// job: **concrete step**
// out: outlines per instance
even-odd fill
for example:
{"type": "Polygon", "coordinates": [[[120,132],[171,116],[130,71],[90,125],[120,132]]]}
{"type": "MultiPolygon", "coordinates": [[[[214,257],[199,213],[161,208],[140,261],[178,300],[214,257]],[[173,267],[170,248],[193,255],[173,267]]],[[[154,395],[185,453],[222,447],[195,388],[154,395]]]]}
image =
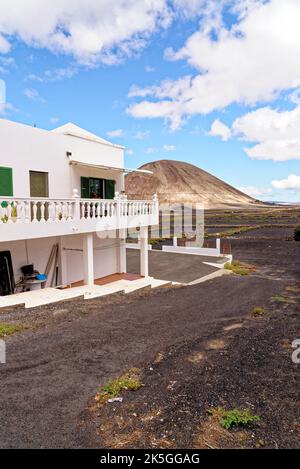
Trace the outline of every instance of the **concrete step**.
{"type": "Polygon", "coordinates": [[[168,281],[157,279],[152,279],[151,284],[151,288],[155,289],[162,288],[167,288],[172,286],[174,282],[168,281]]]}
{"type": "Polygon", "coordinates": [[[84,286],[62,289],[48,288],[27,292],[17,294],[0,298],[0,308],[11,307],[19,305],[24,305],[27,309],[76,298],[81,298],[87,300],[120,293],[129,294],[142,289],[153,289],[169,287],[176,284],[173,282],[156,279],[149,277],[148,279],[143,278],[131,281],[127,280],[121,280],[104,285],[84,286]]]}

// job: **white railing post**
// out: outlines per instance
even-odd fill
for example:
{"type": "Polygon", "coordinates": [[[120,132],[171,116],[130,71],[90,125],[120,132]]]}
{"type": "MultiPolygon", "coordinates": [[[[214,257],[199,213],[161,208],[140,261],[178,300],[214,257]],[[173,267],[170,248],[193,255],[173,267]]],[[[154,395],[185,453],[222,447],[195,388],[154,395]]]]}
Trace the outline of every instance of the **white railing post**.
{"type": "Polygon", "coordinates": [[[149,276],[148,257],[148,226],[144,227],[141,227],[140,230],[141,239],[140,240],[140,275],[146,278],[149,276]]]}
{"type": "MultiPolygon", "coordinates": [[[[72,199],[74,199],[74,203],[73,218],[75,221],[79,221],[81,217],[80,208],[80,197],[77,189],[73,189],[72,195],[72,199]]],[[[83,208],[83,212],[84,214],[84,210],[83,208]]]]}
{"type": "Polygon", "coordinates": [[[159,203],[157,194],[154,194],[153,196],[154,208],[155,214],[157,214],[159,210],[159,203]]]}
{"type": "Polygon", "coordinates": [[[83,262],[84,280],[84,284],[90,286],[94,285],[94,261],[93,238],[93,233],[88,233],[83,235],[83,262]]]}
{"type": "Polygon", "coordinates": [[[25,201],[25,223],[27,224],[31,222],[30,217],[30,203],[29,201],[25,201]]]}
{"type": "Polygon", "coordinates": [[[218,252],[219,257],[221,253],[221,241],[218,237],[216,240],[216,248],[218,252]]]}
{"type": "Polygon", "coordinates": [[[119,192],[116,192],[115,195],[114,200],[116,204],[116,229],[120,229],[121,217],[121,205],[119,192]]]}

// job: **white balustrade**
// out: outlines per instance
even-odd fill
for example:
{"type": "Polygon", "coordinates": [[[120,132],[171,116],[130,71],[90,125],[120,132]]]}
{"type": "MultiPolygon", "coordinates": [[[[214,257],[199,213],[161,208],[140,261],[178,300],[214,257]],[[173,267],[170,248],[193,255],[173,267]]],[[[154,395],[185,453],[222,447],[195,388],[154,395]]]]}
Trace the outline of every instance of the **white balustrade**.
{"type": "Polygon", "coordinates": [[[16,223],[20,224],[25,223],[46,223],[66,221],[71,221],[74,219],[73,214],[75,202],[71,200],[37,199],[35,198],[27,199],[1,198],[0,196],[0,224],[7,224],[16,223]]]}
{"type": "MultiPolygon", "coordinates": [[[[4,233],[6,224],[9,225],[16,224],[19,228],[18,232],[22,231],[21,224],[34,224],[37,226],[40,224],[63,224],[62,233],[74,232],[74,230],[84,232],[84,228],[86,223],[87,231],[91,231],[93,227],[97,225],[97,229],[107,229],[124,228],[151,224],[155,224],[158,216],[158,202],[156,197],[152,201],[130,200],[126,198],[118,195],[113,200],[91,199],[80,199],[76,193],[72,199],[53,199],[0,197],[0,242],[1,240],[1,232],[4,233]],[[72,223],[69,229],[67,223],[72,223]]],[[[56,232],[59,233],[53,225],[48,231],[52,233],[56,232]]],[[[47,229],[43,228],[42,232],[46,233],[47,229]]]]}

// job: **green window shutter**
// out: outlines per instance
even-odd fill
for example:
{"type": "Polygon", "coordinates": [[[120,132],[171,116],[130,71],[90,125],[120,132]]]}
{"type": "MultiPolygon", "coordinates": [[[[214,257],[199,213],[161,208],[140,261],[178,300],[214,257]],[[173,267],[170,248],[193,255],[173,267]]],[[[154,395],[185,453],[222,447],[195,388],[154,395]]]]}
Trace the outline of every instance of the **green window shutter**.
{"type": "Polygon", "coordinates": [[[105,180],[105,199],[114,199],[115,195],[115,181],[113,180],[105,180]]]}
{"type": "Polygon", "coordinates": [[[81,177],[81,198],[86,198],[86,199],[90,198],[89,180],[89,178],[87,177],[81,177]]]}
{"type": "Polygon", "coordinates": [[[0,167],[0,196],[13,196],[13,177],[12,168],[0,167]]]}

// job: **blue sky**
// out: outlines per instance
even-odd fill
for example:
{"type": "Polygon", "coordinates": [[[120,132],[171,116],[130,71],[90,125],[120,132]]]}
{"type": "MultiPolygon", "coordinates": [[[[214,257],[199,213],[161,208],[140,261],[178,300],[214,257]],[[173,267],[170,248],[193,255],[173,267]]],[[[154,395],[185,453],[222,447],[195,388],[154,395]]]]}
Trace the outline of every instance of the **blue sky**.
{"type": "Polygon", "coordinates": [[[133,168],[157,159],[174,159],[190,162],[260,199],[273,200],[300,201],[300,67],[299,63],[300,43],[300,6],[298,0],[269,0],[150,0],[76,1],[62,0],[58,9],[44,0],[29,0],[26,16],[16,0],[0,2],[0,78],[6,83],[6,103],[0,103],[2,117],[47,129],[51,129],[70,121],[112,141],[127,146],[126,165],[133,168]]]}

